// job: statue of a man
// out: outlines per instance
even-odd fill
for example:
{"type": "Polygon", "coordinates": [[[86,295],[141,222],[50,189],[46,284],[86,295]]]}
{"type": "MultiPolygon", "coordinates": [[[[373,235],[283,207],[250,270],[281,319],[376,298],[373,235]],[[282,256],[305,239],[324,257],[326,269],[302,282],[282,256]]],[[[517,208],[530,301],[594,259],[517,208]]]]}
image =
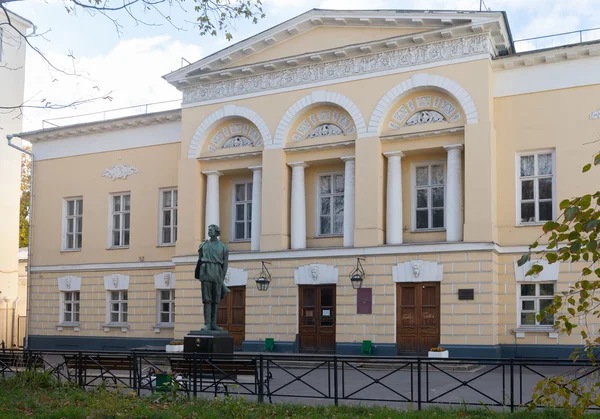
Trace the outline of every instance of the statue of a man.
{"type": "Polygon", "coordinates": [[[224,299],[229,290],[225,285],[224,281],[228,268],[228,258],[229,252],[226,246],[217,238],[220,234],[220,228],[216,225],[210,225],[208,229],[209,239],[203,242],[199,248],[199,259],[196,266],[195,273],[195,278],[201,281],[202,300],[204,309],[205,327],[200,330],[204,332],[213,331],[224,331],[217,326],[218,306],[221,299],[224,299]]]}

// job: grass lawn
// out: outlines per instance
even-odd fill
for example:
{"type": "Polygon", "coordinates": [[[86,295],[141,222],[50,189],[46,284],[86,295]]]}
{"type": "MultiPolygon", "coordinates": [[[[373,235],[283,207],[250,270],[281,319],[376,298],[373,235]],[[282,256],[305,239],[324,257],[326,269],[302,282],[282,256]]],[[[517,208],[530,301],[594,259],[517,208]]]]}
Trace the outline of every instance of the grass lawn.
{"type": "Polygon", "coordinates": [[[56,383],[52,378],[39,373],[34,374],[24,373],[15,378],[0,381],[0,419],[35,417],[34,418],[161,418],[167,419],[182,418],[230,419],[247,418],[265,419],[270,418],[299,418],[306,419],[337,418],[341,419],[358,418],[378,419],[399,418],[417,419],[424,418],[526,418],[530,417],[543,418],[567,418],[567,415],[555,410],[544,410],[536,413],[522,412],[512,415],[508,413],[498,413],[483,409],[437,409],[418,412],[387,408],[359,406],[347,407],[262,404],[251,403],[239,398],[208,400],[188,400],[184,396],[168,393],[152,396],[137,398],[134,393],[127,394],[103,389],[84,391],[76,387],[69,387],[56,383]]]}

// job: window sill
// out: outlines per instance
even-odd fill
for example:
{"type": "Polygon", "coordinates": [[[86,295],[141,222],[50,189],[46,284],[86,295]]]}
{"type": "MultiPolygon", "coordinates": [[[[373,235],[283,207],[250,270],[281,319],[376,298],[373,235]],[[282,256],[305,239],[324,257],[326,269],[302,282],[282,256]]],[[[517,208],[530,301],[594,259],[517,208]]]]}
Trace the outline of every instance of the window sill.
{"type": "Polygon", "coordinates": [[[174,243],[172,244],[159,244],[156,246],[157,248],[170,247],[174,247],[177,245],[174,243]]]}
{"type": "Polygon", "coordinates": [[[343,238],[343,233],[341,234],[337,234],[319,235],[315,236],[311,239],[319,239],[336,238],[343,238]]]}
{"type": "Polygon", "coordinates": [[[537,227],[545,225],[548,222],[546,221],[541,221],[537,222],[530,222],[517,224],[514,226],[518,228],[525,227],[537,227]]]}
{"type": "Polygon", "coordinates": [[[422,233],[441,232],[445,232],[446,230],[446,228],[432,228],[430,229],[413,229],[409,232],[412,233],[422,233]]]}
{"type": "Polygon", "coordinates": [[[152,326],[152,327],[155,333],[160,333],[162,329],[163,330],[174,330],[174,324],[156,324],[152,326]]]}
{"type": "Polygon", "coordinates": [[[105,333],[110,331],[110,329],[120,328],[122,332],[127,332],[129,328],[129,325],[126,323],[109,323],[103,325],[105,333]]]}
{"type": "Polygon", "coordinates": [[[59,252],[62,253],[66,253],[81,252],[82,249],[80,248],[78,249],[63,249],[59,252]]]}
{"type": "Polygon", "coordinates": [[[513,330],[513,332],[517,338],[524,338],[526,333],[547,333],[549,338],[558,338],[558,333],[553,326],[520,326],[513,330]]]}
{"type": "Polygon", "coordinates": [[[121,247],[109,247],[105,249],[107,250],[120,250],[129,249],[129,246],[123,246],[121,247]]]}
{"type": "Polygon", "coordinates": [[[61,331],[65,328],[71,328],[76,332],[80,331],[80,323],[78,322],[63,322],[65,323],[60,323],[56,325],[56,327],[57,331],[61,331]]]}
{"type": "Polygon", "coordinates": [[[251,239],[236,239],[234,240],[230,240],[230,243],[251,243],[251,239]]]}

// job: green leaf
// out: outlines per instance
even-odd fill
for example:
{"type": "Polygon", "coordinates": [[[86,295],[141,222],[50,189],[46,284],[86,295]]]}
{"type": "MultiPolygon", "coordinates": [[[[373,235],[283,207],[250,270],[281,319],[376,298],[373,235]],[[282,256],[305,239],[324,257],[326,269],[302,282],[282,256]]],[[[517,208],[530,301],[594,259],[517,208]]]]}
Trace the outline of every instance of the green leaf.
{"type": "Polygon", "coordinates": [[[563,210],[567,208],[570,204],[570,200],[566,199],[560,202],[560,209],[563,210]]]}
{"type": "Polygon", "coordinates": [[[597,154],[594,159],[594,164],[596,165],[600,165],[600,154],[597,154]]]}
{"type": "Polygon", "coordinates": [[[558,260],[558,256],[556,253],[552,252],[546,254],[546,259],[547,259],[549,263],[553,263],[557,261],[558,260]]]}
{"type": "Polygon", "coordinates": [[[587,164],[583,167],[582,172],[584,173],[590,170],[592,166],[592,164],[590,163],[588,164],[587,164]]]}
{"type": "Polygon", "coordinates": [[[530,254],[525,254],[517,262],[519,267],[522,266],[530,260],[530,254]]]}
{"type": "Polygon", "coordinates": [[[589,232],[593,230],[600,224],[600,220],[596,219],[588,222],[583,225],[583,230],[587,232],[589,232]]]}
{"type": "Polygon", "coordinates": [[[559,226],[559,224],[553,221],[549,221],[544,224],[543,229],[544,232],[547,233],[552,230],[559,226]]]}
{"type": "Polygon", "coordinates": [[[596,251],[597,247],[597,242],[595,241],[589,241],[586,247],[590,252],[592,252],[596,251]]]}
{"type": "Polygon", "coordinates": [[[570,251],[573,255],[573,253],[577,254],[581,249],[582,245],[581,241],[577,241],[573,243],[570,248],[570,251]]]}
{"type": "Polygon", "coordinates": [[[579,212],[579,208],[574,206],[569,206],[565,211],[565,219],[568,221],[572,221],[576,217],[579,212]]]}

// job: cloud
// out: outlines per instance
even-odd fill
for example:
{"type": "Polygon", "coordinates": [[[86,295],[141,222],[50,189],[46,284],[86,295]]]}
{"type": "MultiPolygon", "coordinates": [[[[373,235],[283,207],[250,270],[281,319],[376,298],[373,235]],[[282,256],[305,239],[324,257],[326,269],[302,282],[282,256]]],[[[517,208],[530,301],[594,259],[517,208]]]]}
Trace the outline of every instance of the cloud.
{"type": "MultiPolygon", "coordinates": [[[[26,109],[24,113],[24,130],[40,129],[43,119],[69,116],[174,99],[180,99],[180,93],[160,77],[180,67],[182,57],[192,62],[200,58],[203,50],[197,45],[185,44],[168,36],[158,36],[119,41],[108,53],[92,57],[76,56],[74,60],[68,57],[51,52],[47,56],[53,65],[81,75],[82,76],[69,76],[49,69],[39,56],[28,50],[25,99],[30,99],[29,104],[38,105],[44,100],[56,104],[63,104],[110,94],[112,100],[101,99],[72,108],[58,110],[36,109],[26,109]]],[[[62,121],[70,123],[77,121],[62,121]]]]}

